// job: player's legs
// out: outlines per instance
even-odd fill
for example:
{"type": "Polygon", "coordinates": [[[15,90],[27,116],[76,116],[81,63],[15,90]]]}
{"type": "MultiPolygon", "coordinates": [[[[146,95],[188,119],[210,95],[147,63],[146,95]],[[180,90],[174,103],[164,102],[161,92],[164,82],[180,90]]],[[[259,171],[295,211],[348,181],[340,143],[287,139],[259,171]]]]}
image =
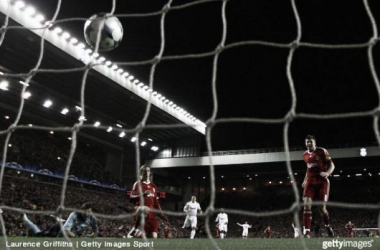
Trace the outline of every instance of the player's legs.
{"type": "Polygon", "coordinates": [[[323,217],[324,221],[326,230],[330,238],[334,236],[334,233],[330,224],[330,216],[328,211],[327,210],[327,204],[329,196],[329,191],[330,187],[329,186],[329,182],[327,178],[325,182],[324,180],[321,185],[321,187],[318,192],[318,200],[321,200],[325,202],[321,208],[321,210],[323,217]]]}
{"type": "Polygon", "coordinates": [[[305,237],[310,238],[310,234],[312,222],[312,210],[311,212],[312,204],[313,200],[316,194],[315,185],[311,185],[312,181],[316,181],[313,179],[311,179],[307,181],[303,191],[304,209],[303,215],[304,233],[305,237]]]}
{"type": "Polygon", "coordinates": [[[326,204],[325,203],[322,207],[322,213],[325,225],[325,227],[329,237],[334,237],[334,232],[331,226],[330,221],[330,217],[329,213],[326,208],[326,204]]]}
{"type": "Polygon", "coordinates": [[[52,226],[45,229],[39,232],[36,236],[45,237],[56,237],[60,235],[61,230],[61,226],[59,222],[54,223],[52,226]]]}
{"type": "MultiPolygon", "coordinates": [[[[135,223],[135,225],[130,231],[127,236],[127,238],[138,238],[142,237],[143,234],[148,237],[154,238],[158,238],[158,223],[156,215],[153,213],[148,213],[146,217],[145,218],[145,224],[143,232],[139,229],[138,230],[137,225],[139,228],[140,224],[141,223],[135,223]]],[[[137,221],[139,221],[142,219],[138,216],[137,221]]]]}
{"type": "MultiPolygon", "coordinates": [[[[127,238],[141,237],[141,231],[139,230],[140,220],[141,220],[140,217],[136,216],[133,217],[134,225],[131,229],[129,233],[127,234],[127,238]]],[[[136,213],[138,206],[135,206],[133,210],[134,213],[136,213]]]]}
{"type": "Polygon", "coordinates": [[[196,232],[196,228],[192,228],[190,235],[190,239],[194,239],[196,232]]]}
{"type": "Polygon", "coordinates": [[[189,216],[186,216],[184,223],[182,227],[183,228],[189,227],[191,224],[189,218],[189,216]]]}
{"type": "Polygon", "coordinates": [[[191,216],[190,220],[191,222],[191,228],[190,239],[194,239],[195,233],[196,233],[197,221],[197,217],[195,216],[191,216]]]}
{"type": "Polygon", "coordinates": [[[23,223],[25,227],[26,228],[28,233],[30,233],[34,236],[35,236],[42,231],[38,228],[38,226],[34,224],[34,223],[30,221],[26,214],[23,214],[23,218],[22,216],[23,223]]]}
{"type": "Polygon", "coordinates": [[[136,216],[134,216],[134,225],[131,229],[127,235],[127,238],[135,238],[133,237],[137,238],[141,237],[142,233],[140,229],[139,229],[141,218],[136,216]]]}
{"type": "Polygon", "coordinates": [[[308,196],[304,196],[306,197],[303,197],[304,203],[303,221],[304,227],[304,235],[309,238],[310,237],[310,233],[312,221],[312,213],[311,209],[312,205],[312,198],[308,196]]]}
{"type": "Polygon", "coordinates": [[[247,239],[248,232],[244,231],[243,230],[242,237],[243,239],[247,239]]]}
{"type": "Polygon", "coordinates": [[[142,233],[140,229],[135,227],[136,226],[133,226],[127,235],[127,238],[137,238],[141,237],[142,233]]]}
{"type": "Polygon", "coordinates": [[[299,238],[299,233],[300,232],[296,231],[294,233],[294,238],[299,238]]]}
{"type": "Polygon", "coordinates": [[[147,235],[150,237],[150,236],[155,239],[158,237],[158,223],[157,219],[156,214],[152,213],[148,213],[146,220],[145,228],[144,228],[147,235]]]}
{"type": "Polygon", "coordinates": [[[225,236],[227,231],[227,226],[225,225],[219,225],[220,234],[220,238],[223,239],[224,239],[225,236]]]}
{"type": "Polygon", "coordinates": [[[133,235],[135,231],[135,227],[133,226],[127,235],[127,238],[133,238],[133,235]]]}

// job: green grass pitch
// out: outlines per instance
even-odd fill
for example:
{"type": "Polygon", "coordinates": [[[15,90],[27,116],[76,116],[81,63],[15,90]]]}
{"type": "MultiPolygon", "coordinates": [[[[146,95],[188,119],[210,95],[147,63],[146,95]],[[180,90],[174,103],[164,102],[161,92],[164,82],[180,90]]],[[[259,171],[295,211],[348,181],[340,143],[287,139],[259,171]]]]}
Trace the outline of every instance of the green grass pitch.
{"type": "MultiPolygon", "coordinates": [[[[0,237],[1,242],[0,249],[6,249],[6,245],[12,250],[36,250],[40,249],[51,250],[49,249],[57,250],[78,249],[84,250],[105,249],[146,249],[163,250],[200,250],[215,249],[210,240],[206,239],[163,239],[151,240],[147,243],[140,239],[130,239],[98,238],[93,239],[85,238],[77,238],[72,241],[72,247],[62,238],[30,238],[10,237],[5,245],[4,238],[0,237]]],[[[264,239],[260,238],[242,239],[228,239],[215,239],[220,249],[230,250],[261,249],[270,250],[281,249],[292,250],[303,249],[300,239],[291,239],[287,238],[281,239],[264,239]]],[[[313,238],[311,239],[305,239],[308,249],[313,250],[329,249],[360,250],[366,249],[375,250],[380,249],[380,238],[313,238]]]]}

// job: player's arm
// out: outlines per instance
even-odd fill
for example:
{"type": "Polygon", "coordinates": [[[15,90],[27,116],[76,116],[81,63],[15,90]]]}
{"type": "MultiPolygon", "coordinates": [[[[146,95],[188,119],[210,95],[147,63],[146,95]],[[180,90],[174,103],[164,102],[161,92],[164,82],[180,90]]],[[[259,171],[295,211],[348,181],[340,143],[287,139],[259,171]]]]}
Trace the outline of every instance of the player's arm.
{"type": "Polygon", "coordinates": [[[97,237],[99,233],[99,229],[97,223],[97,219],[94,217],[92,217],[91,221],[91,225],[93,232],[91,235],[88,236],[93,238],[96,237],[97,237]]]}
{"type": "Polygon", "coordinates": [[[184,206],[183,211],[187,213],[189,210],[188,211],[189,207],[188,203],[184,206]]]}
{"type": "Polygon", "coordinates": [[[202,209],[201,208],[199,204],[198,207],[198,211],[199,213],[203,213],[202,209]]]}
{"type": "Polygon", "coordinates": [[[216,219],[215,222],[219,222],[219,214],[218,214],[216,219]]]}
{"type": "Polygon", "coordinates": [[[132,188],[132,190],[130,196],[130,200],[133,201],[134,201],[139,198],[139,191],[138,182],[135,182],[132,188]]]}
{"type": "Polygon", "coordinates": [[[335,166],[333,162],[331,160],[330,162],[328,171],[330,175],[332,174],[335,169],[335,166]]]}
{"type": "Polygon", "coordinates": [[[327,153],[326,152],[325,159],[326,163],[328,166],[328,168],[326,172],[322,172],[319,174],[323,177],[327,177],[330,176],[333,172],[335,168],[335,166],[329,154],[327,153]]]}
{"type": "Polygon", "coordinates": [[[242,226],[241,224],[237,223],[237,225],[242,226]]]}
{"type": "Polygon", "coordinates": [[[302,188],[305,188],[306,183],[307,179],[307,172],[306,172],[303,183],[302,184],[302,188]]]}
{"type": "Polygon", "coordinates": [[[74,224],[76,217],[76,213],[72,212],[69,217],[66,221],[63,226],[63,229],[67,235],[67,236],[71,238],[77,236],[72,232],[71,231],[71,230],[74,225],[74,224]]]}
{"type": "Polygon", "coordinates": [[[159,210],[160,210],[159,217],[164,220],[168,223],[170,224],[169,219],[165,216],[166,215],[162,213],[162,209],[159,202],[157,195],[158,194],[155,194],[154,207],[159,210]]]}

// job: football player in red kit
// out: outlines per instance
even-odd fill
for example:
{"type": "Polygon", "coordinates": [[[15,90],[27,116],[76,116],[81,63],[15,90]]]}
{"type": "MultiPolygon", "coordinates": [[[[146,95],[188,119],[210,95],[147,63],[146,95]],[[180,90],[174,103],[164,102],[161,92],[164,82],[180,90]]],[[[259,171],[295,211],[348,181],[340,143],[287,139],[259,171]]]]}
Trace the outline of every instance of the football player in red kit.
{"type": "Polygon", "coordinates": [[[165,238],[169,238],[170,230],[168,226],[165,226],[163,232],[164,239],[165,238]]]}
{"type": "MultiPolygon", "coordinates": [[[[139,228],[141,219],[140,216],[145,214],[145,225],[144,230],[147,237],[157,238],[158,232],[158,224],[157,215],[149,210],[152,209],[156,209],[161,210],[157,195],[157,188],[155,184],[149,180],[151,174],[150,167],[143,165],[140,169],[140,181],[135,182],[132,189],[130,196],[131,201],[134,202],[134,211],[138,213],[135,219],[135,225],[129,233],[128,238],[136,237],[140,236],[141,232],[139,228]],[[143,207],[140,203],[139,190],[139,185],[141,185],[141,189],[143,194],[143,200],[144,202],[143,207]]],[[[160,214],[163,218],[167,220],[166,216],[160,214]]]]}
{"type": "Polygon", "coordinates": [[[271,238],[273,233],[273,232],[270,227],[269,225],[264,231],[265,237],[267,238],[271,238]]]}
{"type": "Polygon", "coordinates": [[[345,227],[348,231],[348,237],[352,237],[354,236],[353,233],[353,228],[355,228],[355,226],[350,220],[345,226],[345,227]]]}
{"type": "Polygon", "coordinates": [[[305,178],[302,184],[303,190],[304,209],[303,216],[303,220],[305,237],[309,238],[312,221],[312,214],[311,209],[313,201],[323,201],[324,203],[322,207],[322,213],[326,229],[329,236],[333,238],[334,233],[330,224],[330,218],[326,206],[329,197],[330,183],[328,178],[336,168],[327,150],[316,146],[316,139],[312,134],[305,137],[305,143],[307,150],[303,154],[303,159],[307,166],[305,178]]]}

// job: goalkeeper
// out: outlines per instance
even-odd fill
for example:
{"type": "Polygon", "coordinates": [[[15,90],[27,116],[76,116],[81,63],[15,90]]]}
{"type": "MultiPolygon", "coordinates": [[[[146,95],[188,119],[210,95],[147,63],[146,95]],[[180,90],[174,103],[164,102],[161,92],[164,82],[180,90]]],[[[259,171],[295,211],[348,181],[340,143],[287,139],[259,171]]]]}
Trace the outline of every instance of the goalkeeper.
{"type": "Polygon", "coordinates": [[[85,231],[89,227],[91,227],[93,232],[91,235],[86,235],[86,237],[95,237],[98,235],[99,231],[96,217],[92,215],[92,207],[91,203],[85,203],[80,207],[85,212],[72,212],[66,221],[58,218],[56,223],[50,227],[49,227],[44,230],[40,230],[36,224],[29,220],[25,213],[23,216],[23,223],[25,227],[31,236],[38,237],[63,237],[63,234],[61,230],[61,222],[63,225],[63,229],[68,237],[79,237],[81,233],[85,231]]]}

